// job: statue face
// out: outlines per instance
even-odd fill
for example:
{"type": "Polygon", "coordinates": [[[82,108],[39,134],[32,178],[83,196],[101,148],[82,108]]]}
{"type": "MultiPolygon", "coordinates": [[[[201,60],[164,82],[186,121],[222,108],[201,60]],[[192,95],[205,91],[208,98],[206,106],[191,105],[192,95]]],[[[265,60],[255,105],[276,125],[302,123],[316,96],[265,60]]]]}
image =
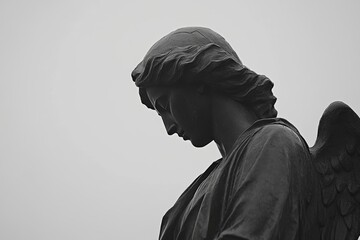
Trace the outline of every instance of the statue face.
{"type": "Polygon", "coordinates": [[[213,141],[211,119],[210,96],[204,93],[200,93],[194,86],[177,86],[175,87],[151,87],[146,90],[151,103],[162,119],[165,126],[166,130],[169,135],[176,133],[185,140],[190,140],[195,147],[202,147],[213,141]]]}

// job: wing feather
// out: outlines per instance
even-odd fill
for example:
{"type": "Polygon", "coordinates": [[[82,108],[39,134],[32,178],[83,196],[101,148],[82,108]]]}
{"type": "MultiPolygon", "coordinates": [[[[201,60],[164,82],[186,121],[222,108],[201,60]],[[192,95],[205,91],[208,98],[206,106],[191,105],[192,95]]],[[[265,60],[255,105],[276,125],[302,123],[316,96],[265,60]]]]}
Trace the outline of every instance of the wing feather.
{"type": "Polygon", "coordinates": [[[335,237],[332,239],[337,240],[345,240],[348,234],[348,230],[343,219],[339,218],[337,221],[337,223],[335,225],[335,237]]]}

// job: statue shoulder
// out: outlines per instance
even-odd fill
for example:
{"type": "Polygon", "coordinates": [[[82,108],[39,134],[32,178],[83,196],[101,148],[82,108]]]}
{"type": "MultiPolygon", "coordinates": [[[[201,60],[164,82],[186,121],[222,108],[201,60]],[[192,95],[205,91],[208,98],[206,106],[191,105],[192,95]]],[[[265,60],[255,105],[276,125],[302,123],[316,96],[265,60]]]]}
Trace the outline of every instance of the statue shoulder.
{"type": "Polygon", "coordinates": [[[311,158],[309,150],[306,143],[296,129],[290,124],[288,122],[281,119],[265,119],[256,122],[247,132],[238,143],[236,147],[235,154],[239,159],[235,161],[244,162],[248,162],[251,166],[256,160],[264,163],[269,162],[273,163],[277,162],[281,163],[292,162],[291,164],[300,164],[302,162],[310,162],[311,158]]]}
{"type": "Polygon", "coordinates": [[[286,147],[297,146],[302,148],[307,151],[309,151],[307,144],[299,132],[291,123],[284,119],[278,118],[272,119],[265,119],[258,121],[253,125],[254,133],[252,142],[256,144],[257,142],[264,144],[267,142],[272,143],[268,146],[273,146],[274,148],[279,147],[286,147]]]}

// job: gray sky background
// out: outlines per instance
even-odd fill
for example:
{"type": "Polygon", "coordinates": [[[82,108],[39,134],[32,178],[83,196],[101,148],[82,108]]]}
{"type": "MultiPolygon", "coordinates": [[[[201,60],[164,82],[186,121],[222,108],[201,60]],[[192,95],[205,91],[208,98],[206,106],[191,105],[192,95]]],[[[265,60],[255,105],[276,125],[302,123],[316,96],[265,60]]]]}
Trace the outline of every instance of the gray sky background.
{"type": "Polygon", "coordinates": [[[0,240],[31,239],[38,240],[91,239],[157,239],[161,218],[190,183],[214,161],[221,157],[214,144],[199,150],[175,136],[168,137],[157,114],[141,105],[136,88],[130,77],[131,72],[154,42],[171,31],[184,26],[203,26],[211,28],[225,37],[235,50],[245,65],[257,72],[268,76],[275,83],[274,94],[279,98],[276,105],[280,117],[286,118],[298,128],[310,145],[314,143],[319,118],[331,101],[342,100],[360,114],[359,78],[360,50],[360,1],[163,1],[0,1],[0,235],[0,240]]]}

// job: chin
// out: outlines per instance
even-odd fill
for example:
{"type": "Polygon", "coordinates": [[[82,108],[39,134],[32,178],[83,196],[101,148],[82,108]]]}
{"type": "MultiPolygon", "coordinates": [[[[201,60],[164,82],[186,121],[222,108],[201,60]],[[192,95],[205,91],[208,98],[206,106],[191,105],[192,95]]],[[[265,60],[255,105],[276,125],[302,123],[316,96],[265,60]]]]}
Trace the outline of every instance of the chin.
{"type": "Polygon", "coordinates": [[[204,147],[210,143],[212,141],[207,141],[201,140],[203,141],[198,141],[191,139],[190,140],[191,142],[194,147],[199,148],[204,147]]]}

